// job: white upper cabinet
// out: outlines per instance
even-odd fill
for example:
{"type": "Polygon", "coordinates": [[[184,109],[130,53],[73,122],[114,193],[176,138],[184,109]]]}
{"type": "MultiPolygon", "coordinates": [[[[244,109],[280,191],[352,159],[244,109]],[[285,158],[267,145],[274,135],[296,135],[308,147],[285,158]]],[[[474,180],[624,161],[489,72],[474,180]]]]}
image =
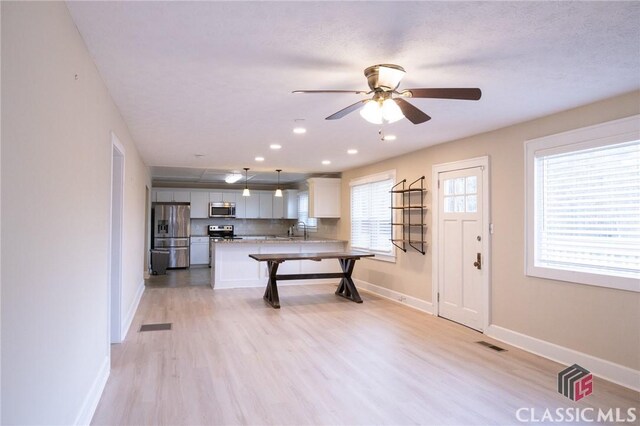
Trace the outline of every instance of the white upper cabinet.
{"type": "Polygon", "coordinates": [[[312,178],[307,180],[309,189],[309,217],[320,218],[339,218],[341,204],[340,200],[341,190],[341,178],[312,178]]]}
{"type": "Polygon", "coordinates": [[[273,218],[273,200],[274,196],[272,191],[262,191],[258,193],[259,197],[259,218],[273,218]]]}
{"type": "Polygon", "coordinates": [[[158,189],[152,191],[152,202],[182,202],[189,203],[191,193],[187,190],[170,190],[158,189]]]}
{"type": "Polygon", "coordinates": [[[284,218],[285,211],[284,202],[284,190],[283,193],[283,197],[275,197],[272,192],[273,198],[272,217],[278,219],[284,218]]]}
{"type": "MultiPolygon", "coordinates": [[[[298,219],[298,190],[283,190],[283,201],[284,207],[283,218],[288,219],[298,219]]],[[[274,209],[275,212],[275,206],[274,209]]]]}
{"type": "Polygon", "coordinates": [[[190,196],[191,198],[191,207],[190,212],[191,218],[208,218],[209,214],[209,192],[201,191],[192,191],[190,196]]]}
{"type": "Polygon", "coordinates": [[[260,196],[258,191],[251,191],[251,195],[247,197],[243,197],[245,202],[245,213],[244,218],[260,218],[260,196]]]}
{"type": "Polygon", "coordinates": [[[176,202],[186,202],[186,203],[190,202],[190,191],[186,190],[181,190],[177,191],[173,191],[173,201],[176,202]]]}

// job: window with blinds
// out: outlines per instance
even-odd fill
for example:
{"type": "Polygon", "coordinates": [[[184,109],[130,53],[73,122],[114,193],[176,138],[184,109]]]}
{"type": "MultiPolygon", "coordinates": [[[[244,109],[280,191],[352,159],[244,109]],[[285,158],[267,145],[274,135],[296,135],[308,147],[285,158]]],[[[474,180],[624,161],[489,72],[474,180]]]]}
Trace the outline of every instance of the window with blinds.
{"type": "Polygon", "coordinates": [[[298,221],[304,222],[307,227],[308,231],[313,232],[317,231],[317,218],[310,218],[308,215],[309,207],[309,201],[308,192],[305,191],[298,194],[298,221]]]}
{"type": "Polygon", "coordinates": [[[559,148],[542,149],[532,155],[533,186],[532,227],[533,246],[529,248],[533,255],[533,266],[527,270],[536,276],[535,269],[559,270],[560,274],[546,273],[546,277],[631,290],[640,291],[640,206],[640,142],[637,133],[632,141],[620,142],[620,137],[615,137],[608,141],[601,139],[594,143],[580,143],[573,147],[561,144],[559,148]]]}
{"type": "Polygon", "coordinates": [[[389,192],[394,183],[394,179],[387,174],[359,179],[351,183],[351,248],[365,250],[384,255],[394,255],[394,250],[390,241],[392,229],[391,224],[391,197],[389,192]]]}

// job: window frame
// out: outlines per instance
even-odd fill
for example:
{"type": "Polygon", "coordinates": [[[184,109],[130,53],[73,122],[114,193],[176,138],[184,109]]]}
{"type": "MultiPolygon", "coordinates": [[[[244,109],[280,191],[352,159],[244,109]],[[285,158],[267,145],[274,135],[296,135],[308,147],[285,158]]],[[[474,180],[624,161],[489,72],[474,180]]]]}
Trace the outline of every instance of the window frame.
{"type": "Polygon", "coordinates": [[[298,216],[297,223],[303,222],[308,233],[314,233],[318,232],[318,218],[314,218],[308,217],[309,207],[309,190],[302,190],[297,193],[298,212],[298,216]],[[307,212],[306,220],[301,220],[299,214],[300,216],[300,206],[301,200],[305,195],[307,199],[307,203],[306,214],[307,212]],[[308,219],[313,219],[314,224],[309,224],[310,220],[308,219]]]}
{"type": "MultiPolygon", "coordinates": [[[[391,180],[394,184],[396,181],[396,170],[395,169],[351,179],[349,183],[349,191],[350,237],[350,245],[351,243],[353,217],[352,210],[353,207],[351,202],[352,196],[352,188],[355,186],[379,182],[385,180],[391,180]]],[[[392,263],[396,262],[397,251],[395,246],[391,243],[391,249],[389,253],[381,253],[376,251],[359,248],[354,248],[355,250],[366,251],[376,255],[372,258],[365,258],[365,260],[375,260],[388,262],[392,263]]],[[[394,226],[391,226],[391,234],[390,238],[394,238],[395,233],[394,226]]],[[[390,222],[391,218],[392,212],[388,212],[390,222]]],[[[389,199],[391,199],[391,194],[389,194],[389,199]]],[[[398,212],[393,212],[394,216],[398,212]]]]}
{"type": "Polygon", "coordinates": [[[640,292],[640,281],[636,278],[565,269],[559,269],[535,264],[536,224],[536,199],[535,162],[537,157],[571,152],[640,140],[640,115],[634,115],[625,118],[548,136],[525,141],[525,180],[525,275],[535,277],[636,292],[640,292]]]}

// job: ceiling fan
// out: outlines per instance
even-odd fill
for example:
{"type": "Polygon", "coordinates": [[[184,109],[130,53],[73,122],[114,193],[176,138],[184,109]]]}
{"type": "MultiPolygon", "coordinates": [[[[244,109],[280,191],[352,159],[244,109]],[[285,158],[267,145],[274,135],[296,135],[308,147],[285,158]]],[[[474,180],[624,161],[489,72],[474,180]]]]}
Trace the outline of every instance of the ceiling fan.
{"type": "Polygon", "coordinates": [[[404,98],[427,98],[473,100],[479,100],[481,96],[481,90],[477,88],[426,88],[406,89],[399,92],[397,89],[406,71],[401,66],[392,64],[379,64],[368,67],[363,71],[371,91],[341,90],[296,90],[291,93],[348,93],[369,95],[373,94],[372,98],[359,101],[327,117],[327,121],[341,118],[350,113],[363,107],[359,114],[366,120],[374,124],[391,123],[397,121],[405,117],[414,124],[419,124],[427,121],[432,118],[410,103],[404,98]]]}

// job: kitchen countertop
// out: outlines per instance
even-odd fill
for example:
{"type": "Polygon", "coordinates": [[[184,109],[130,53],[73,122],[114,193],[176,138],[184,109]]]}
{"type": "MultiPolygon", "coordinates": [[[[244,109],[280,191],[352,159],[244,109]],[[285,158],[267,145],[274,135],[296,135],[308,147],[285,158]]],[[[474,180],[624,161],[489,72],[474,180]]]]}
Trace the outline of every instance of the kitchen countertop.
{"type": "Polygon", "coordinates": [[[300,243],[304,244],[309,243],[345,243],[348,241],[309,236],[306,240],[302,237],[271,236],[244,236],[238,235],[238,237],[243,239],[221,240],[216,241],[216,244],[270,244],[296,243],[300,243]]]}

